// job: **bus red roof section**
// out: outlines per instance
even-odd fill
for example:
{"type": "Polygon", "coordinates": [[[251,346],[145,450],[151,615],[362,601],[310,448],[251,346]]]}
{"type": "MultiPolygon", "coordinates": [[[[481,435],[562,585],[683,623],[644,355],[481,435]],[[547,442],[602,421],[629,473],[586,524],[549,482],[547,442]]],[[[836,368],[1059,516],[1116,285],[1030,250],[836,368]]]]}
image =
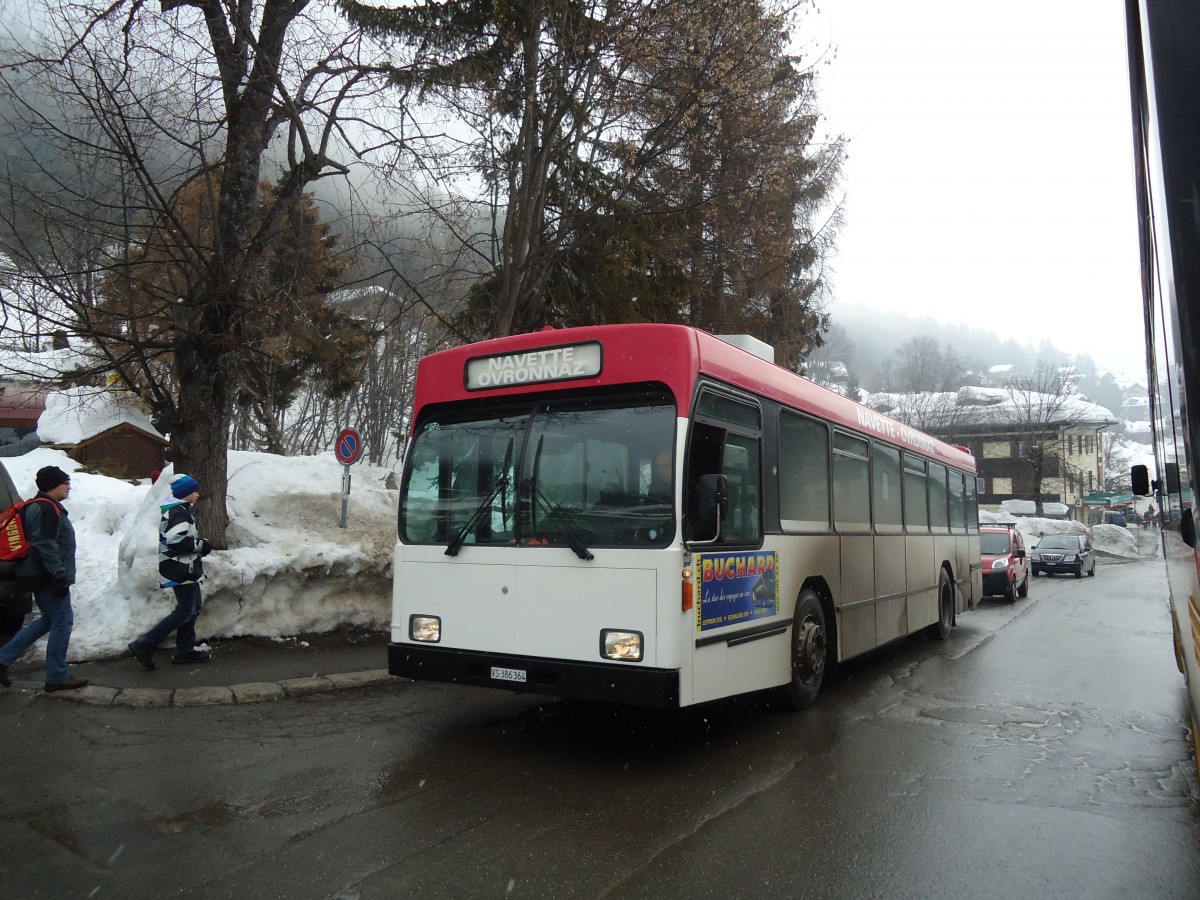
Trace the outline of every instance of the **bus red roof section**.
{"type": "Polygon", "coordinates": [[[630,324],[551,329],[461,346],[429,355],[419,362],[414,408],[415,420],[428,404],[511,396],[517,392],[535,394],[571,388],[657,382],[666,385],[675,397],[680,416],[688,416],[696,380],[701,374],[808,412],[859,433],[871,435],[974,473],[976,467],[971,454],[924,434],[698,329],[677,325],[655,324],[630,324]],[[602,348],[602,370],[591,377],[468,390],[465,374],[469,360],[587,343],[598,342],[602,348]]]}

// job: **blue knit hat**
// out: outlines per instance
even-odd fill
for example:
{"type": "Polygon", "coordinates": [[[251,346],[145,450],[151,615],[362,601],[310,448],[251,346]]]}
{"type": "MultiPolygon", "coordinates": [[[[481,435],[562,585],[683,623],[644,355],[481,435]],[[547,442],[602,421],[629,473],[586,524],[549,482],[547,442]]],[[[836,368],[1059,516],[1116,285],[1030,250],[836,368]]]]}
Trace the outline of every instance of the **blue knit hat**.
{"type": "Polygon", "coordinates": [[[189,475],[181,473],[173,476],[170,480],[171,490],[174,497],[178,499],[183,499],[192,494],[200,491],[200,484],[196,479],[189,475]]]}

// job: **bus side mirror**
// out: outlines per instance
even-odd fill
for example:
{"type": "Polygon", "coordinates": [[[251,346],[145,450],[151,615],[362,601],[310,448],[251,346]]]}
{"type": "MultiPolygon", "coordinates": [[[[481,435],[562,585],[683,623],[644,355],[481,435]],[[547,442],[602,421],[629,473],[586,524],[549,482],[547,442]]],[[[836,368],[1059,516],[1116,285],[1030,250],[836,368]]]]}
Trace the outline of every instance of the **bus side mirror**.
{"type": "Polygon", "coordinates": [[[728,509],[728,484],[726,476],[722,474],[704,474],[699,477],[696,496],[697,500],[693,516],[694,529],[697,534],[710,534],[714,537],[689,542],[693,544],[714,544],[720,539],[720,523],[724,519],[728,509]]]}
{"type": "Polygon", "coordinates": [[[1146,496],[1150,494],[1150,487],[1148,469],[1146,465],[1134,465],[1131,469],[1132,493],[1138,496],[1146,496]]]}

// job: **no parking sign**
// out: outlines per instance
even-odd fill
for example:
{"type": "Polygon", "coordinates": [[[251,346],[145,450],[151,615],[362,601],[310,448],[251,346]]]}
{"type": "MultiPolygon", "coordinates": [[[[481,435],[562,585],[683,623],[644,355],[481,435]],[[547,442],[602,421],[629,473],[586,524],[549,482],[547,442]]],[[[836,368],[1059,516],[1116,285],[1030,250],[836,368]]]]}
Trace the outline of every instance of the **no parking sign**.
{"type": "Polygon", "coordinates": [[[363,450],[363,442],[358,432],[352,428],[344,428],[339,434],[335,443],[335,455],[338,461],[342,463],[344,467],[342,483],[342,498],[340,527],[345,529],[347,522],[347,509],[351,483],[350,466],[360,458],[363,450]]]}
{"type": "Polygon", "coordinates": [[[363,444],[359,434],[354,428],[345,428],[339,433],[335,446],[335,456],[342,464],[348,466],[356,462],[362,454],[363,444]]]}

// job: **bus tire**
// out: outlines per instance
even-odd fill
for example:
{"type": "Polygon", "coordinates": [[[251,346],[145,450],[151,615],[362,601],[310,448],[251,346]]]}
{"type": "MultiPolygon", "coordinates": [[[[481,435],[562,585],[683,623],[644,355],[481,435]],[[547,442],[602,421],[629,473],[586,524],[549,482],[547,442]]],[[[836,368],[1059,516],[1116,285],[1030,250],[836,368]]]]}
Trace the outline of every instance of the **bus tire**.
{"type": "Polygon", "coordinates": [[[953,585],[947,571],[943,567],[940,571],[938,583],[938,620],[926,628],[926,633],[929,638],[936,640],[945,640],[949,635],[953,624],[954,612],[954,594],[953,585]]]}
{"type": "Polygon", "coordinates": [[[829,652],[828,635],[825,612],[818,595],[812,589],[804,588],[798,597],[793,620],[791,641],[792,653],[791,679],[786,688],[787,699],[795,710],[805,709],[814,702],[819,692],[824,675],[829,652]]]}

